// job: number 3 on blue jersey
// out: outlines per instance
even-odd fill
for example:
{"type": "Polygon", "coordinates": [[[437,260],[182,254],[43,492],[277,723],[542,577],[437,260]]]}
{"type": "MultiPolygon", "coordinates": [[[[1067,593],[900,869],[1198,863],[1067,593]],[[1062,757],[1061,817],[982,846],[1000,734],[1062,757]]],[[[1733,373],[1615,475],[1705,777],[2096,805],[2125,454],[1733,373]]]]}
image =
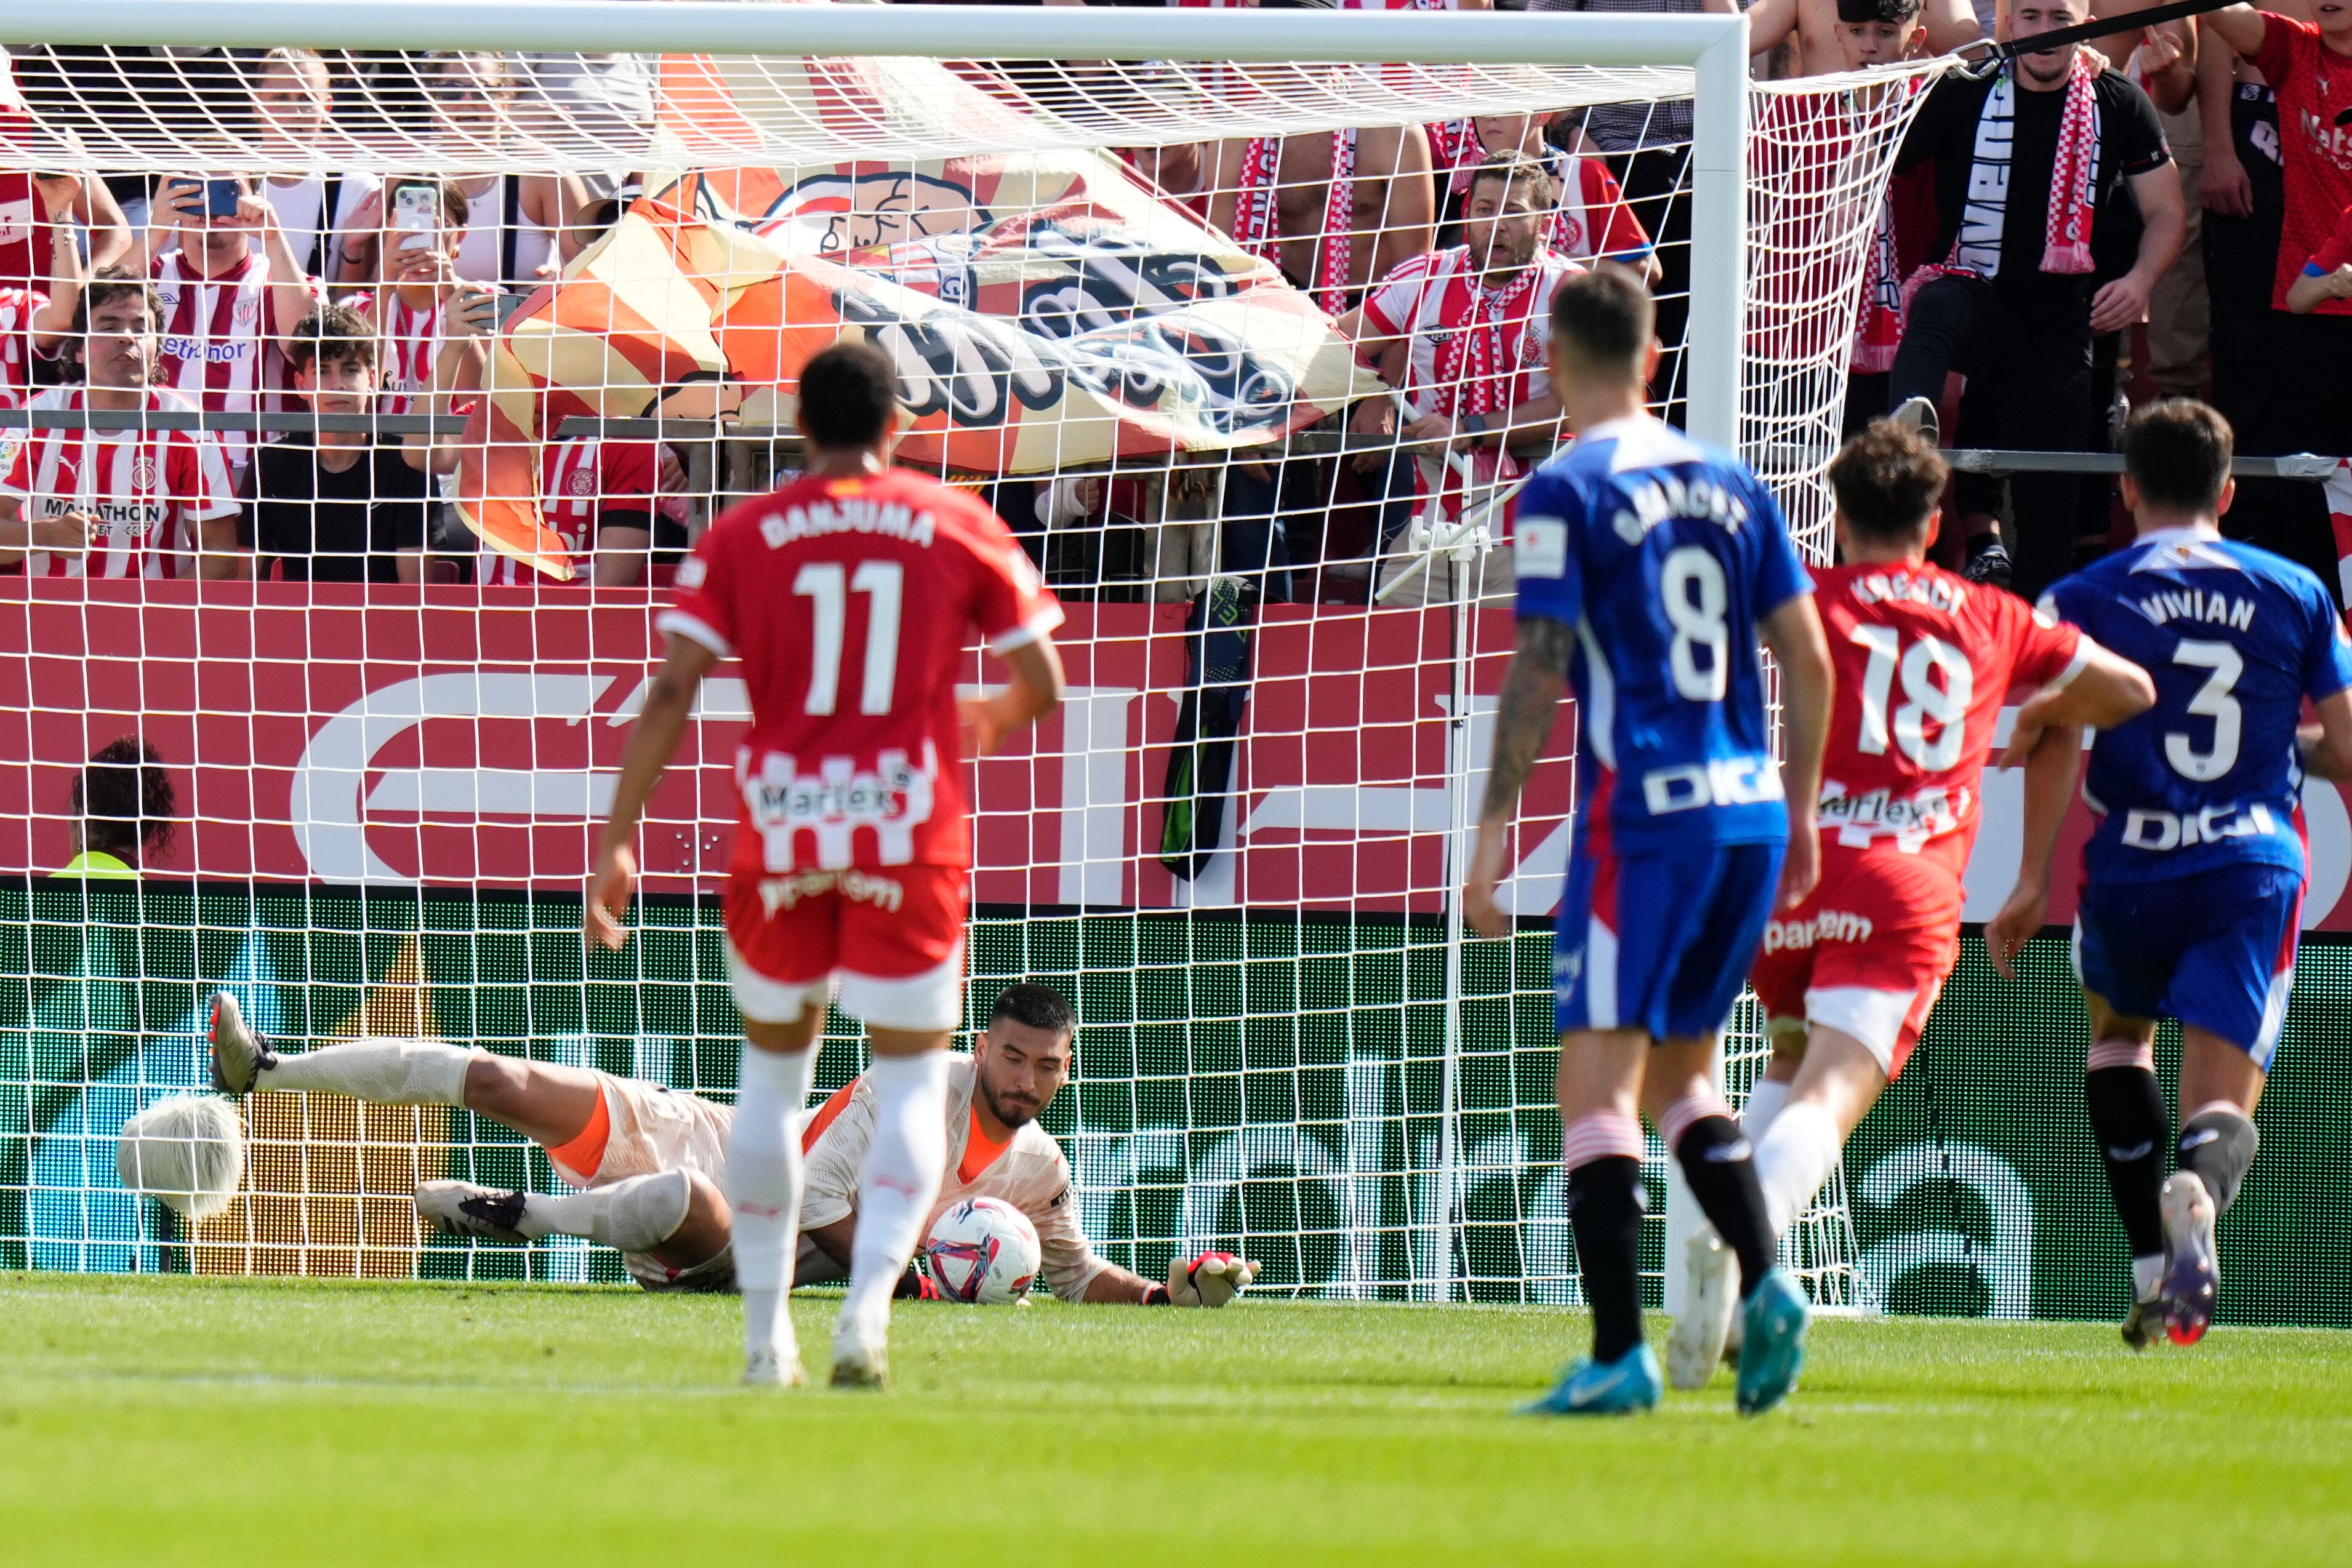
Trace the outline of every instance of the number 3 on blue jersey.
{"type": "Polygon", "coordinates": [[[2158,698],[2150,711],[2098,735],[2085,772],[2084,794],[2100,816],[2084,862],[2093,883],[2172,879],[2233,863],[2268,864],[2301,873],[2305,857],[2294,821],[2303,782],[2295,738],[2303,704],[2352,686],[2352,653],[2326,589],[2309,570],[2252,547],[2179,528],[2150,534],[2054,586],[2044,606],[2149,673],[2158,698]]]}

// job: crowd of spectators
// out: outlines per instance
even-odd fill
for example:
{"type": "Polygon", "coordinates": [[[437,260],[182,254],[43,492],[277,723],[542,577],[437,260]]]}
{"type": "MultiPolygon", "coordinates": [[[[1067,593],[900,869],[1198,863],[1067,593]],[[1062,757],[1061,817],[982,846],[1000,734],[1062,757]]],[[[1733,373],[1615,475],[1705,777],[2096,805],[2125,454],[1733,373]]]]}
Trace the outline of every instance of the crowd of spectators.
{"type": "MultiPolygon", "coordinates": [[[[0,435],[0,569],[54,574],[270,576],[311,580],[514,582],[530,570],[479,548],[446,504],[458,451],[448,426],[478,396],[498,324],[618,214],[632,177],[400,172],[320,154],[400,128],[492,152],[519,130],[625,151],[649,118],[655,69],[638,57],[50,48],[17,52],[15,86],[37,113],[68,126],[139,114],[170,130],[235,129],[277,172],[90,179],[0,172],[0,405],[442,416],[436,430],[205,434],[47,429],[0,435]]],[[[2312,0],[2270,0],[1941,78],[1901,148],[1854,329],[1848,426],[1891,414],[1966,447],[2101,452],[2131,401],[2172,393],[2207,396],[2231,419],[2243,454],[2352,453],[2352,402],[2333,391],[2352,336],[2352,9],[2312,0]]],[[[1235,576],[1263,601],[1507,594],[1507,554],[1446,549],[1464,534],[1508,526],[1489,497],[1560,434],[1542,370],[1551,287],[1601,257],[1643,271],[1660,292],[1659,410],[1679,416],[1689,275],[1690,106],[1656,101],[1126,151],[1130,169],[1307,291],[1395,392],[1348,410],[1340,452],[1251,454],[1150,485],[1114,476],[990,486],[1056,586],[1072,595],[1144,599],[1171,577],[1235,576]],[[1214,523],[1177,571],[1159,538],[1179,513],[1214,523]]],[[[1986,36],[2018,41],[2139,8],[2136,0],[1752,0],[1758,74],[1796,78],[1946,51],[1986,36]]],[[[647,442],[548,440],[541,468],[542,512],[597,585],[645,583],[689,542],[679,454],[647,442]]],[[[2078,474],[1962,475],[1943,549],[1972,576],[2032,594],[2105,542],[2114,518],[2111,484],[2078,474]]],[[[2278,480],[2244,484],[2231,528],[2339,581],[2325,500],[2314,484],[2278,480]]],[[[1530,10],[1727,11],[1735,0],[1523,0],[1530,10]]]]}

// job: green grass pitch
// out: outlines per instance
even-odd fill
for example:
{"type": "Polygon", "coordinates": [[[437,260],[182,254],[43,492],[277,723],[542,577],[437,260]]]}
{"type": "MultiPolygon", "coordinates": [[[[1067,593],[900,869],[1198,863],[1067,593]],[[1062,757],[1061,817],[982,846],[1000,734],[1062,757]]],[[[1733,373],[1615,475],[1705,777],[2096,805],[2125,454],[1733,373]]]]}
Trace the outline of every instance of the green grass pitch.
{"type": "MultiPolygon", "coordinates": [[[[891,1396],[736,1389],[736,1304],[611,1289],[295,1283],[0,1275],[0,1559],[14,1563],[2352,1563],[2352,1333],[2221,1329],[2195,1350],[2129,1354],[2108,1327],[1896,1320],[1821,1323],[1805,1386],[1785,1410],[1755,1422],[1733,1415],[1727,1378],[1633,1421],[1535,1422],[1508,1416],[1586,1335],[1579,1314],[1554,1310],[1245,1303],[1219,1313],[1057,1306],[1010,1311],[901,1305],[891,1396]]],[[[832,1299],[795,1303],[802,1341],[821,1356],[832,1299]]]]}

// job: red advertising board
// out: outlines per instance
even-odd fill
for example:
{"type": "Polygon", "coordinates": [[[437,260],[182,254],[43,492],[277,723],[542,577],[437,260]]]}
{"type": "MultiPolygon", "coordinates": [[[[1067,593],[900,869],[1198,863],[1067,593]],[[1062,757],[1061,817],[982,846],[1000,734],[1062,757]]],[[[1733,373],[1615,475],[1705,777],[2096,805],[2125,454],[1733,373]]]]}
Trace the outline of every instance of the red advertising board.
{"type": "MultiPolygon", "coordinates": [[[[577,890],[627,731],[660,653],[646,595],[562,591],[14,580],[0,590],[0,872],[41,874],[70,858],[68,795],[79,763],[117,735],[142,733],[176,770],[186,822],[154,872],[214,879],[577,890]]],[[[1341,612],[1309,606],[1268,609],[1256,628],[1220,844],[1195,879],[1179,880],[1159,860],[1170,754],[1188,676],[1182,606],[1071,605],[1062,640],[1071,692],[1062,713],[977,768],[977,897],[985,904],[1034,907],[1248,907],[1435,913],[1444,909],[1450,839],[1475,815],[1511,633],[1507,612],[1463,618],[1468,657],[1455,658],[1456,622],[1445,611],[1341,612]]],[[[731,758],[746,706],[739,675],[722,665],[650,814],[640,852],[653,889],[712,889],[736,812],[731,758]]],[[[1511,899],[1522,915],[1546,913],[1558,899],[1573,784],[1568,714],[1529,791],[1511,899]]],[[[2315,783],[2305,795],[2314,873],[2306,924],[2352,929],[2352,821],[2337,790],[2315,783]]],[[[1996,909],[2014,870],[2019,787],[2014,776],[1987,776],[1985,829],[1970,870],[1969,919],[1996,909]]],[[[2072,917],[2067,888],[2051,918],[2072,917]]],[[[989,678],[975,653],[969,678],[989,678]]]]}

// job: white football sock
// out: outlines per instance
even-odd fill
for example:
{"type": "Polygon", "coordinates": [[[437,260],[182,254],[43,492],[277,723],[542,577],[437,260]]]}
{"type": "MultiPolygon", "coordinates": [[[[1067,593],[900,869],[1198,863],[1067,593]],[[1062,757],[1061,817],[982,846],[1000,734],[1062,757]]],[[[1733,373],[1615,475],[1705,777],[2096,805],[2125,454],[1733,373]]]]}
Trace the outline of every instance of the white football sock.
{"type": "Polygon", "coordinates": [[[2133,1258],[2131,1268],[2134,1284],[2134,1298],[2136,1301],[2147,1301],[2156,1295],[2163,1276],[2166,1261],[2163,1254],[2133,1258]]]}
{"type": "Polygon", "coordinates": [[[264,1091],[341,1092],[373,1103],[462,1105],[467,1068],[478,1052],[434,1040],[389,1037],[368,1037],[294,1055],[279,1056],[277,1065],[260,1070],[254,1087],[264,1091]]]}
{"type": "Polygon", "coordinates": [[[789,1054],[764,1051],[746,1045],[742,1053],[739,1096],[730,1135],[724,1184],[731,1212],[733,1262],[744,1308],[746,1357],[772,1349],[797,1357],[796,1341],[783,1302],[790,1291],[804,1173],[798,1132],[814,1079],[817,1052],[814,1048],[789,1054]]]}
{"type": "Polygon", "coordinates": [[[1759,1142],[1788,1103],[1791,1084],[1766,1078],[1756,1081],[1743,1107],[1740,1117],[1742,1129],[1752,1142],[1759,1142]]]}
{"type": "Polygon", "coordinates": [[[516,1229],[531,1239],[551,1234],[582,1237],[630,1254],[650,1253],[677,1232],[688,1215],[692,1183],[683,1169],[654,1173],[570,1195],[526,1194],[522,1214],[516,1229]]]}
{"type": "Polygon", "coordinates": [[[874,1097],[875,1117],[871,1141],[859,1174],[858,1206],[850,1289],[836,1328],[836,1343],[847,1339],[864,1346],[878,1343],[887,1336],[892,1291],[909,1264],[939,1189],[946,1160],[945,1102],[949,1062],[945,1051],[932,1050],[913,1057],[876,1058],[865,1074],[874,1097]]]}
{"type": "Polygon", "coordinates": [[[1808,1206],[1828,1178],[1841,1155],[1841,1141],[1835,1121],[1819,1105],[1808,1101],[1787,1105],[1773,1120],[1769,1132],[1756,1145],[1755,1169],[1765,1197],[1767,1219],[1777,1239],[1808,1206]]]}

